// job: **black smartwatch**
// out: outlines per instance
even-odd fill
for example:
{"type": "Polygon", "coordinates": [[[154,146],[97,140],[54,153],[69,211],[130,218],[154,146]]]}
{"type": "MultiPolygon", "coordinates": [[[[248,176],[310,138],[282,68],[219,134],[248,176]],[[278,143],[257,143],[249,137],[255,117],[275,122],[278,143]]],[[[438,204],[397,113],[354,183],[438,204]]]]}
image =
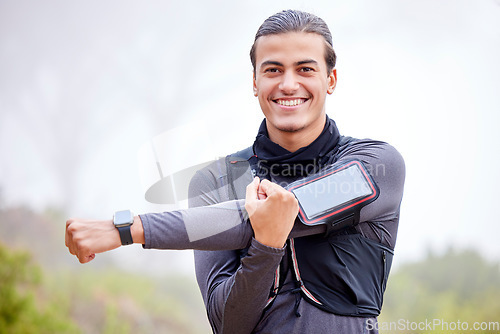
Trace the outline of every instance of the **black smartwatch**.
{"type": "Polygon", "coordinates": [[[115,212],[113,219],[113,222],[116,228],[118,229],[121,240],[122,245],[128,245],[133,243],[132,235],[131,234],[130,227],[133,223],[134,217],[133,213],[129,210],[119,211],[115,212]]]}

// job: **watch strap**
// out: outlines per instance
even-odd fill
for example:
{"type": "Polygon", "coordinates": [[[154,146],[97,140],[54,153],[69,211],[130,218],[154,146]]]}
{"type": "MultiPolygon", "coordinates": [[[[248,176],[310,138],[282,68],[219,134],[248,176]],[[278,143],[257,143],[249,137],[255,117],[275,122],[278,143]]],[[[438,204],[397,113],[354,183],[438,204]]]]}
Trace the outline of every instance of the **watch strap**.
{"type": "Polygon", "coordinates": [[[128,226],[117,227],[120,237],[122,245],[128,245],[133,244],[133,241],[130,229],[130,225],[126,225],[128,226]]]}

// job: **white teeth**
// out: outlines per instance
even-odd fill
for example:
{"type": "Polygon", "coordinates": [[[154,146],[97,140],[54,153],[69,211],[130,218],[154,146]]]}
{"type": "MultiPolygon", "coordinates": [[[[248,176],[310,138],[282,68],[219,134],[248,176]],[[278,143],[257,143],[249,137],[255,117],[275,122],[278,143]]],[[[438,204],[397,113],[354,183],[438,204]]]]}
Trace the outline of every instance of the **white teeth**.
{"type": "Polygon", "coordinates": [[[279,100],[276,100],[278,104],[285,106],[295,106],[303,103],[304,101],[305,103],[305,99],[286,100],[277,99],[279,100]]]}

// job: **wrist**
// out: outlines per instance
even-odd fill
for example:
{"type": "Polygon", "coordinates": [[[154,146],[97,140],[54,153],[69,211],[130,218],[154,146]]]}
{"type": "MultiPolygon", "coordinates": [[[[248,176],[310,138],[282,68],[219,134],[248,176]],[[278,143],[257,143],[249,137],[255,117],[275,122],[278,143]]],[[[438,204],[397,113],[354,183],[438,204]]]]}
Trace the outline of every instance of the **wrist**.
{"type": "Polygon", "coordinates": [[[255,233],[254,239],[263,245],[274,248],[283,248],[286,242],[286,239],[274,237],[267,234],[262,234],[262,235],[255,233]]]}
{"type": "Polygon", "coordinates": [[[132,238],[134,243],[145,244],[145,239],[143,225],[140,216],[134,216],[134,220],[132,225],[131,226],[131,230],[132,238]]]}
{"type": "Polygon", "coordinates": [[[122,246],[123,245],[129,245],[133,243],[131,231],[131,225],[133,224],[134,218],[133,213],[129,210],[121,210],[114,213],[113,218],[113,223],[117,229],[119,233],[122,246]]]}
{"type": "Polygon", "coordinates": [[[279,254],[283,255],[284,249],[285,251],[286,244],[282,247],[280,248],[268,246],[261,243],[254,237],[252,237],[251,243],[251,247],[255,248],[259,250],[259,252],[262,252],[270,254],[279,254]]]}

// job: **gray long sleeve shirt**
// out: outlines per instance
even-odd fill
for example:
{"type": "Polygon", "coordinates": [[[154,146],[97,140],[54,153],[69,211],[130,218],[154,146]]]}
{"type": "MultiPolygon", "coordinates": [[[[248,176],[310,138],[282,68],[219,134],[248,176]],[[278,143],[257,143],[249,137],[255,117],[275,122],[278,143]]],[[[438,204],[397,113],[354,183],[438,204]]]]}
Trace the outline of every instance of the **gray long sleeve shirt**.
{"type": "MultiPolygon", "coordinates": [[[[191,209],[164,213],[141,215],[145,232],[146,248],[173,249],[195,249],[196,276],[214,333],[378,333],[374,325],[377,319],[342,316],[328,313],[305,301],[298,303],[296,294],[288,293],[279,294],[270,306],[266,308],[277,267],[281,263],[286,273],[284,286],[293,281],[285,250],[264,246],[252,238],[252,230],[245,213],[243,200],[229,201],[226,162],[222,159],[195,174],[190,186],[190,203],[191,209]],[[242,258],[239,250],[248,247],[248,254],[242,258]]],[[[399,208],[402,196],[405,172],[403,159],[394,148],[383,142],[368,140],[356,140],[340,148],[337,162],[358,159],[364,163],[380,189],[380,196],[361,210],[360,224],[355,227],[361,235],[394,249],[399,218],[399,208]]],[[[324,226],[307,227],[296,223],[290,237],[296,237],[325,232],[324,226]]],[[[279,180],[281,184],[294,180],[279,180]]]]}

